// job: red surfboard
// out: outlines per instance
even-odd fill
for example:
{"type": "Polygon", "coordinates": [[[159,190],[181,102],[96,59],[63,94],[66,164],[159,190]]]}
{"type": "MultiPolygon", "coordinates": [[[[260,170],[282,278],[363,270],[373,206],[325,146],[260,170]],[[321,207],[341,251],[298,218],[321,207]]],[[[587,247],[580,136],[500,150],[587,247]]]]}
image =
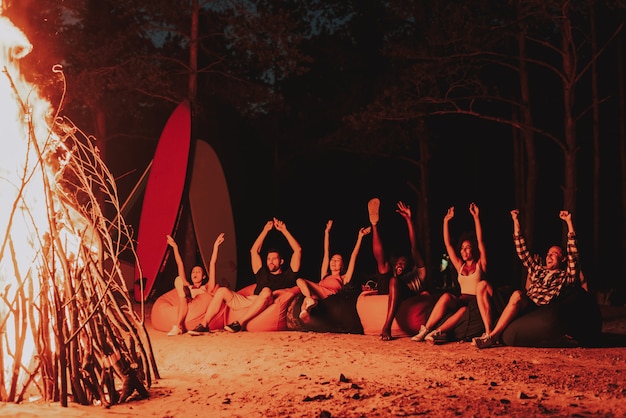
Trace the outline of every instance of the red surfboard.
{"type": "Polygon", "coordinates": [[[134,297],[137,302],[145,301],[149,296],[157,276],[163,270],[168,249],[166,235],[172,234],[178,218],[183,192],[185,186],[191,140],[191,113],[188,101],[184,101],[177,106],[166,123],[158,142],[147,182],[143,200],[138,230],[136,251],[138,260],[135,270],[135,276],[134,297]]]}
{"type": "Polygon", "coordinates": [[[227,182],[219,158],[213,148],[206,141],[196,140],[189,187],[189,200],[194,229],[198,246],[204,265],[208,269],[213,250],[214,241],[220,233],[224,233],[224,241],[220,246],[216,266],[216,283],[236,291],[237,269],[237,251],[234,220],[227,182]]]}

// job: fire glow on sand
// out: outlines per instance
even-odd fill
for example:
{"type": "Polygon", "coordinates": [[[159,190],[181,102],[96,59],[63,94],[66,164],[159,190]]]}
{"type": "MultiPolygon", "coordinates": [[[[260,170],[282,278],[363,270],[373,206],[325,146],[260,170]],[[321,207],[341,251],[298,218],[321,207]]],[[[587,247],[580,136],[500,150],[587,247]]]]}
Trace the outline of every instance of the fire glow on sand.
{"type": "MultiPolygon", "coordinates": [[[[143,322],[134,312],[120,267],[119,255],[126,251],[134,252],[130,231],[120,214],[115,181],[100,158],[94,139],[86,136],[68,120],[55,114],[50,103],[41,96],[36,86],[26,81],[19,69],[19,60],[30,53],[32,46],[25,34],[3,15],[0,1],[0,99],[2,111],[0,115],[2,148],[0,162],[0,401],[17,403],[29,399],[42,399],[67,405],[69,400],[82,404],[100,404],[107,406],[126,401],[136,393],[145,398],[153,377],[159,377],[148,335],[143,322]],[[114,214],[112,220],[105,218],[104,209],[114,214]]],[[[53,68],[53,75],[64,81],[61,67],[53,68]]]]}

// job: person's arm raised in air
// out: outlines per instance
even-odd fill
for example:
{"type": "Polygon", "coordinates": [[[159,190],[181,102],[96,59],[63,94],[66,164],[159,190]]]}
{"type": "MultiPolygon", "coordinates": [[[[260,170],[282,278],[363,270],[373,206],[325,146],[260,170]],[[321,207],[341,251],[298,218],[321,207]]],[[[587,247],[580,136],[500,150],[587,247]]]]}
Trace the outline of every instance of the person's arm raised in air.
{"type": "Polygon", "coordinates": [[[540,262],[532,257],[528,249],[525,241],[521,235],[521,229],[519,219],[519,209],[512,209],[510,212],[513,223],[513,233],[516,252],[522,263],[522,264],[528,271],[527,275],[526,286],[527,288],[532,278],[532,272],[540,266],[540,262]]]}
{"type": "Polygon", "coordinates": [[[475,227],[475,231],[480,259],[475,261],[480,264],[482,272],[487,272],[487,258],[486,251],[483,238],[483,234],[481,222],[479,216],[479,208],[473,201],[470,205],[469,210],[474,220],[475,227]]]}
{"type": "Polygon", "coordinates": [[[454,247],[452,246],[451,241],[449,229],[449,223],[451,219],[455,216],[454,207],[453,205],[452,207],[448,208],[447,212],[443,220],[443,238],[445,247],[448,255],[452,264],[457,272],[461,272],[462,263],[461,259],[458,255],[454,247]]]}
{"type": "Polygon", "coordinates": [[[302,249],[300,245],[296,239],[292,235],[288,230],[283,221],[274,218],[274,227],[284,235],[288,242],[293,252],[291,258],[290,265],[292,272],[298,272],[300,268],[301,264],[302,249]]]}
{"type": "Polygon", "coordinates": [[[400,201],[397,205],[398,209],[396,210],[405,220],[407,224],[408,233],[411,246],[411,252],[413,259],[414,265],[418,272],[418,279],[423,280],[426,276],[426,269],[425,265],[424,260],[417,246],[414,228],[411,215],[411,211],[409,206],[400,201]]]}
{"type": "Polygon", "coordinates": [[[214,243],[211,258],[209,263],[208,276],[209,279],[206,285],[207,292],[212,293],[216,286],[216,263],[218,255],[219,247],[224,241],[224,233],[220,233],[216,239],[214,243]]]}
{"type": "Polygon", "coordinates": [[[568,229],[567,236],[566,257],[567,255],[567,276],[568,282],[580,284],[586,291],[586,282],[583,287],[582,275],[580,271],[579,260],[579,255],[576,242],[576,235],[572,219],[572,215],[569,211],[561,210],[559,216],[566,224],[568,229]]]}
{"type": "Polygon", "coordinates": [[[519,209],[515,209],[510,211],[513,223],[513,234],[516,238],[517,237],[521,235],[521,229],[519,221],[519,209]]]}
{"type": "Polygon", "coordinates": [[[350,282],[354,273],[357,256],[360,250],[361,245],[363,237],[371,232],[371,227],[364,227],[359,230],[356,242],[352,252],[350,258],[346,272],[343,277],[343,284],[346,285],[350,282]]]}
{"type": "Polygon", "coordinates": [[[325,229],[324,233],[323,252],[323,256],[320,273],[320,280],[324,279],[328,273],[329,264],[330,256],[330,231],[333,224],[333,220],[328,220],[325,229]]]}
{"type": "Polygon", "coordinates": [[[250,250],[251,264],[253,274],[256,274],[263,266],[263,261],[260,254],[263,243],[268,233],[274,226],[274,221],[270,219],[264,226],[261,232],[257,238],[254,242],[250,250]]]}
{"type": "Polygon", "coordinates": [[[568,236],[575,235],[575,230],[573,224],[571,212],[563,210],[559,212],[559,217],[566,223],[568,230],[568,236]]]}
{"type": "Polygon", "coordinates": [[[179,251],[178,246],[176,242],[171,235],[167,235],[166,237],[168,245],[170,245],[173,251],[175,260],[177,267],[177,273],[178,275],[186,286],[191,285],[188,281],[186,275],[183,261],[179,251]]]}

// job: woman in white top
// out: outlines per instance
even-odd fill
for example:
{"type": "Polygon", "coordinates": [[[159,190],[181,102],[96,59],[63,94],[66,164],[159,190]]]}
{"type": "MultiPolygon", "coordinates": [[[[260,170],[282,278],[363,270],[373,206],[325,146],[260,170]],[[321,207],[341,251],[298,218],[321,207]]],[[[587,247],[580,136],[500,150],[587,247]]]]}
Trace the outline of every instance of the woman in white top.
{"type": "Polygon", "coordinates": [[[474,203],[470,203],[469,210],[474,220],[475,227],[476,243],[469,239],[462,240],[459,255],[450,243],[449,222],[454,216],[454,207],[449,208],[443,220],[443,236],[446,249],[452,263],[458,274],[458,281],[460,288],[460,295],[448,292],[443,293],[434,306],[426,324],[422,325],[418,334],[411,338],[415,341],[424,341],[435,344],[447,340],[446,335],[460,320],[470,302],[476,298],[476,284],[484,279],[484,275],[487,269],[487,259],[483,239],[478,206],[474,203]],[[449,314],[448,318],[442,320],[449,314]]]}
{"type": "Polygon", "coordinates": [[[213,250],[209,265],[208,281],[203,267],[199,265],[193,267],[190,274],[191,282],[187,278],[182,258],[179,251],[176,241],[169,235],[166,236],[168,244],[172,247],[177,267],[178,276],[175,278],[174,285],[178,295],[179,299],[177,314],[177,322],[168,333],[168,336],[176,336],[185,333],[185,322],[188,311],[188,306],[189,302],[199,295],[205,293],[213,294],[220,287],[216,282],[216,264],[219,246],[224,242],[224,233],[220,233],[214,243],[213,250]]]}

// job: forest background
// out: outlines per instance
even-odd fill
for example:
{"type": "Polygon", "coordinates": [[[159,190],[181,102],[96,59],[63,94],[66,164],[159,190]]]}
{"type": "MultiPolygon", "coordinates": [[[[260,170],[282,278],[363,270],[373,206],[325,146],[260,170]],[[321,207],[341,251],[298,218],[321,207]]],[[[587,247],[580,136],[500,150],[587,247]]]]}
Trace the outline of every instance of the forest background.
{"type": "MultiPolygon", "coordinates": [[[[402,219],[393,212],[399,199],[411,205],[420,241],[433,277],[440,280],[439,265],[444,252],[440,225],[448,206],[457,208],[451,229],[454,236],[474,229],[467,207],[473,200],[480,208],[490,265],[489,277],[498,284],[520,284],[523,274],[512,245],[510,209],[520,208],[523,229],[532,250],[544,255],[549,245],[565,243],[559,209],[572,211],[588,286],[616,305],[626,301],[626,143],[624,67],[626,2],[622,1],[484,0],[409,2],[401,0],[240,0],[23,0],[2,2],[2,13],[23,30],[35,48],[22,62],[23,71],[38,85],[58,110],[95,139],[106,163],[117,178],[120,200],[132,200],[125,218],[137,231],[142,195],[132,193],[151,160],[165,122],[177,104],[189,99],[193,110],[193,136],[208,141],[219,154],[229,184],[238,244],[238,288],[252,282],[248,249],[266,221],[274,216],[282,219],[304,248],[302,275],[318,278],[324,224],[334,218],[330,249],[348,256],[360,227],[368,224],[366,201],[375,196],[382,200],[381,222],[391,252],[405,251],[408,245],[402,219]],[[63,77],[51,70],[55,64],[63,64],[63,77]]],[[[198,258],[190,218],[184,212],[176,234],[188,266],[198,258]]],[[[374,264],[366,242],[357,263],[361,278],[374,271],[374,264]]],[[[171,287],[173,273],[167,270],[159,280],[163,292],[171,287]]]]}

